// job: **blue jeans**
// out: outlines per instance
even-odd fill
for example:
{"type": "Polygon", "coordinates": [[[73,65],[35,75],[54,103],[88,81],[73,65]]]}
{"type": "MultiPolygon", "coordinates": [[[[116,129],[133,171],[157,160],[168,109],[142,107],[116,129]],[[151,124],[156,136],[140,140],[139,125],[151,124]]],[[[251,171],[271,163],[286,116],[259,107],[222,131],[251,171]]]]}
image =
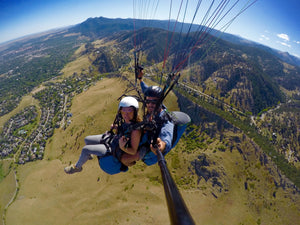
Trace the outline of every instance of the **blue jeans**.
{"type": "Polygon", "coordinates": [[[102,156],[106,155],[107,152],[110,151],[104,144],[100,144],[100,142],[103,138],[103,134],[99,135],[93,135],[85,137],[85,139],[84,140],[86,145],[83,148],[81,154],[77,163],[76,162],[76,167],[79,168],[81,168],[84,163],[88,160],[91,154],[102,157],[102,156]]]}

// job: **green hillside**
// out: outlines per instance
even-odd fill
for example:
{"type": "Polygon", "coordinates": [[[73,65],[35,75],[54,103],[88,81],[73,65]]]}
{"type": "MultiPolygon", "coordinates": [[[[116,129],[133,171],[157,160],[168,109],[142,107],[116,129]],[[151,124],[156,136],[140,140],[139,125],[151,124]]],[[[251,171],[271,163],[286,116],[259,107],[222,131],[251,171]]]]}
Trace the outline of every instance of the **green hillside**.
{"type": "MultiPolygon", "coordinates": [[[[45,153],[44,160],[27,163],[23,166],[18,166],[17,173],[20,187],[17,197],[7,210],[5,218],[6,224],[40,224],[42,220],[45,224],[169,224],[169,218],[159,169],[157,165],[147,167],[141,162],[130,168],[129,172],[110,176],[101,171],[95,158],[88,162],[81,173],[67,176],[62,169],[71,162],[76,161],[84,144],[83,140],[86,135],[104,132],[113,120],[116,107],[115,101],[126,87],[124,81],[119,79],[104,79],[74,98],[71,109],[73,115],[71,125],[65,129],[56,129],[54,135],[48,142],[45,153]]],[[[295,224],[299,219],[299,194],[295,192],[294,186],[282,176],[273,164],[250,139],[238,130],[223,123],[221,133],[216,122],[211,121],[200,126],[193,126],[189,128],[189,132],[175,149],[167,156],[168,166],[193,217],[197,224],[295,224]]],[[[166,103],[172,110],[176,109],[176,99],[174,95],[166,103]]]]}
{"type": "MultiPolygon", "coordinates": [[[[21,48],[20,54],[10,58],[5,68],[0,71],[1,93],[0,144],[1,148],[0,171],[0,213],[3,225],[34,224],[166,224],[170,223],[160,172],[158,165],[147,167],[143,162],[139,162],[124,173],[111,176],[101,171],[96,158],[87,162],[81,173],[70,175],[64,174],[63,167],[76,162],[84,145],[84,136],[106,132],[114,120],[119,98],[130,85],[128,80],[134,83],[133,66],[133,32],[126,30],[126,24],[117,25],[122,32],[111,34],[111,27],[102,23],[103,33],[98,28],[98,22],[91,19],[78,28],[23,42],[24,46],[32,46],[32,50],[15,44],[0,53],[11,55],[17,49],[21,48]],[[40,50],[43,38],[47,41],[44,50],[40,50]],[[16,67],[19,58],[26,62],[16,67]],[[19,87],[14,77],[20,78],[19,87]],[[83,25],[92,25],[91,31],[83,25]],[[24,68],[24,75],[19,73],[24,68]]],[[[164,101],[169,110],[182,110],[190,115],[192,122],[176,147],[166,157],[168,167],[196,224],[297,224],[300,218],[299,163],[300,159],[299,144],[300,131],[299,114],[299,91],[297,87],[299,80],[299,68],[283,62],[271,54],[258,49],[219,40],[206,51],[206,45],[184,65],[178,87],[164,101]]],[[[145,79],[148,84],[155,84],[162,67],[164,45],[161,41],[166,34],[163,29],[148,28],[137,31],[144,35],[143,52],[140,62],[145,68],[145,79]]],[[[176,47],[170,49],[170,57],[175,59],[176,47]]],[[[172,64],[167,61],[166,69],[172,64]]],[[[175,34],[174,40],[180,38],[175,34]]]]}

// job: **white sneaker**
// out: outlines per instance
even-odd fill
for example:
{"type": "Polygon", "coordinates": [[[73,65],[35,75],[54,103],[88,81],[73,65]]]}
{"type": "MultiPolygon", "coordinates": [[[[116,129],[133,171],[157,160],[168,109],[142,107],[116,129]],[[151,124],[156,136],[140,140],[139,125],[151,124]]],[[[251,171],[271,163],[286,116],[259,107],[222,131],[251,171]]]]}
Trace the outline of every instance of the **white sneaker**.
{"type": "Polygon", "coordinates": [[[65,173],[70,174],[76,173],[77,172],[81,172],[82,171],[82,167],[78,168],[74,165],[70,165],[70,166],[64,168],[65,173]]]}

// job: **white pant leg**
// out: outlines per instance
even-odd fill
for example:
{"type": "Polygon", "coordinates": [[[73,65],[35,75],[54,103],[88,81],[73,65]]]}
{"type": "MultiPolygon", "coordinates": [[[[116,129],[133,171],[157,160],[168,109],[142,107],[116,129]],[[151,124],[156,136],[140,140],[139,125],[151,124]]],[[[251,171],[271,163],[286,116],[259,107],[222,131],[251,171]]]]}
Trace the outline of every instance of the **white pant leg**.
{"type": "Polygon", "coordinates": [[[86,136],[84,140],[86,145],[89,145],[100,144],[100,142],[102,139],[104,134],[99,134],[101,135],[94,135],[86,136]]]}
{"type": "Polygon", "coordinates": [[[104,156],[107,152],[108,151],[107,147],[103,144],[95,144],[93,145],[87,145],[83,147],[81,154],[77,163],[76,162],[76,167],[78,168],[82,167],[83,164],[88,160],[90,155],[93,154],[100,157],[104,156]]]}

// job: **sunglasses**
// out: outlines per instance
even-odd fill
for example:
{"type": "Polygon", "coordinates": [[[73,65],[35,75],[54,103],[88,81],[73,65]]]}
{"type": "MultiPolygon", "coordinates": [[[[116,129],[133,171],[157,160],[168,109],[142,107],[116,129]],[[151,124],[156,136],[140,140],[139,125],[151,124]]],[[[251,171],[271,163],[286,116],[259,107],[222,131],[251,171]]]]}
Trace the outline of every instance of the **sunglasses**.
{"type": "Polygon", "coordinates": [[[149,103],[153,104],[157,104],[158,102],[158,100],[146,100],[146,104],[151,104],[149,103]]]}

